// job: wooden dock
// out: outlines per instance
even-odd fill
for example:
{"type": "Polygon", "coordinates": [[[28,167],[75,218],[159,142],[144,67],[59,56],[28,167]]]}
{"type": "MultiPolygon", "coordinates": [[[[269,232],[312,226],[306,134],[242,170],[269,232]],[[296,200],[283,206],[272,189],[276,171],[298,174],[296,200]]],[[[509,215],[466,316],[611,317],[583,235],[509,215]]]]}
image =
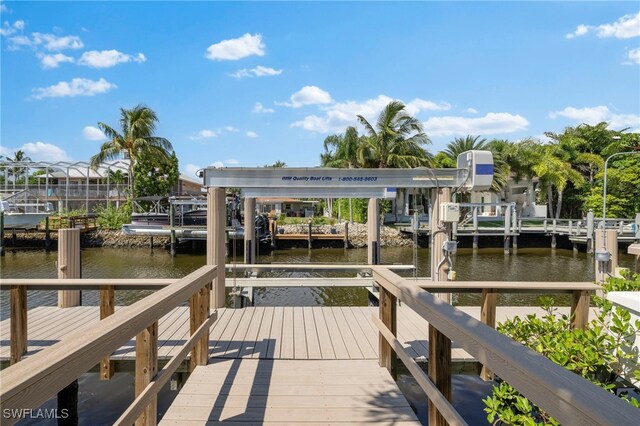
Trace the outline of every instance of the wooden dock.
{"type": "MultiPolygon", "coordinates": [[[[236,359],[240,358],[298,360],[378,360],[378,331],[371,317],[379,312],[377,307],[279,307],[249,307],[240,309],[218,308],[218,320],[210,327],[209,354],[212,358],[236,359]]],[[[50,306],[41,306],[28,311],[28,340],[26,358],[45,349],[91,325],[97,325],[101,319],[99,306],[79,306],[71,308],[61,308],[50,306]]],[[[158,361],[166,361],[177,354],[190,337],[189,308],[181,305],[158,320],[158,361]]],[[[412,310],[403,305],[398,308],[397,338],[413,359],[419,362],[428,360],[428,323],[412,310]]],[[[116,364],[116,370],[129,369],[136,357],[135,339],[131,339],[112,354],[111,358],[116,364]]],[[[543,315],[542,309],[535,307],[497,307],[496,318],[499,323],[517,315],[521,317],[534,313],[543,315]]],[[[10,319],[0,322],[0,362],[8,364],[10,357],[10,319]]],[[[452,349],[452,362],[475,362],[474,358],[454,343],[452,349]]],[[[480,307],[460,307],[460,310],[477,319],[481,317],[480,307]]],[[[569,314],[569,307],[559,309],[558,314],[569,314]]],[[[118,307],[117,311],[126,308],[118,307]]]]}

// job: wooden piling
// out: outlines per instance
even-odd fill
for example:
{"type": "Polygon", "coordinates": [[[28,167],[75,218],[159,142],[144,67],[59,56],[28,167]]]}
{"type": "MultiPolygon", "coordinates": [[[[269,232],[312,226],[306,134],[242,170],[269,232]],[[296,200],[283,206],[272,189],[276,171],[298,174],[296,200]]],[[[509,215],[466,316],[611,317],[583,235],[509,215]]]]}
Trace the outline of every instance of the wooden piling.
{"type": "MultiPolygon", "coordinates": [[[[155,322],[136,336],[135,382],[135,396],[139,396],[157,373],[157,351],[158,323],[155,322]]],[[[135,422],[135,426],[144,426],[155,425],[157,422],[157,396],[154,396],[149,404],[135,422]]]]}
{"type": "MultiPolygon", "coordinates": [[[[379,286],[379,315],[380,319],[383,323],[391,332],[395,337],[397,334],[397,298],[383,286],[379,286]]],[[[391,346],[380,332],[379,337],[379,365],[386,368],[395,381],[397,377],[397,357],[391,346]]]]}
{"type": "MultiPolygon", "coordinates": [[[[596,259],[595,260],[596,282],[602,283],[606,281],[606,278],[615,273],[615,269],[618,265],[618,250],[617,231],[613,229],[606,230],[605,239],[606,249],[610,254],[610,261],[603,265],[596,259]]],[[[595,231],[595,243],[596,251],[604,250],[605,246],[603,243],[602,228],[595,231]]]]}
{"type": "Polygon", "coordinates": [[[26,352],[27,348],[27,291],[25,286],[11,286],[10,293],[10,355],[10,364],[16,364],[26,352]]]}
{"type": "Polygon", "coordinates": [[[586,329],[588,323],[589,311],[590,291],[583,291],[577,290],[572,293],[571,311],[570,315],[571,319],[571,327],[573,328],[586,329]]]}
{"type": "MultiPolygon", "coordinates": [[[[495,329],[496,309],[497,294],[495,289],[483,289],[481,297],[481,322],[495,329]]],[[[493,380],[493,372],[485,366],[483,365],[480,375],[481,379],[485,381],[493,380]]]]}
{"type": "Polygon", "coordinates": [[[175,228],[175,204],[170,204],[169,213],[169,219],[171,231],[170,236],[170,253],[171,257],[175,257],[177,252],[176,247],[176,235],[175,228]]]}
{"type": "Polygon", "coordinates": [[[244,198],[244,205],[244,260],[246,264],[252,264],[255,260],[255,249],[256,245],[255,234],[255,222],[256,198],[244,198]]]}
{"type": "MultiPolygon", "coordinates": [[[[444,396],[451,402],[452,379],[451,340],[429,323],[429,349],[428,376],[444,396]]],[[[443,231],[439,228],[440,214],[440,204],[451,201],[451,188],[432,189],[432,208],[430,220],[431,236],[431,275],[433,281],[448,281],[448,269],[442,265],[438,270],[437,266],[443,258],[442,247],[445,240],[451,238],[451,230],[443,231]]],[[[429,401],[428,408],[430,425],[447,425],[446,421],[433,403],[429,401]]],[[[451,293],[435,293],[437,297],[451,304],[451,293]]]]}
{"type": "MultiPolygon", "coordinates": [[[[115,311],[115,293],[114,286],[110,285],[106,285],[100,287],[100,319],[102,320],[112,315],[115,311]]],[[[100,365],[100,380],[110,380],[115,372],[115,366],[114,361],[110,359],[110,355],[101,360],[100,365]]]]}
{"type": "MultiPolygon", "coordinates": [[[[62,279],[73,278],[81,278],[80,241],[80,229],[58,229],[58,278],[62,279]]],[[[79,306],[81,303],[81,292],[78,290],[58,290],[58,308],[65,308],[79,306]]]]}
{"type": "Polygon", "coordinates": [[[45,251],[50,251],[51,247],[50,226],[50,221],[48,215],[45,219],[45,251]]]}
{"type": "MultiPolygon", "coordinates": [[[[209,316],[210,298],[208,286],[205,286],[189,298],[190,316],[190,333],[194,334],[202,324],[206,321],[209,316]]],[[[207,365],[209,352],[209,334],[207,331],[195,345],[191,352],[190,365],[190,372],[198,365],[207,365]]]]}
{"type": "Polygon", "coordinates": [[[375,265],[380,264],[380,233],[379,218],[378,214],[379,210],[379,200],[376,198],[370,198],[368,205],[367,237],[368,237],[367,249],[368,257],[368,264],[375,265]]]}
{"type": "Polygon", "coordinates": [[[344,248],[347,249],[349,244],[349,223],[347,222],[345,222],[344,233],[344,248]]]}
{"type": "Polygon", "coordinates": [[[312,220],[310,219],[308,223],[308,235],[307,233],[308,248],[311,249],[312,247],[312,220]]]}
{"type": "Polygon", "coordinates": [[[224,188],[208,188],[207,205],[207,265],[217,265],[217,269],[211,293],[211,307],[214,308],[224,307],[226,302],[225,295],[225,254],[226,201],[224,188]]]}

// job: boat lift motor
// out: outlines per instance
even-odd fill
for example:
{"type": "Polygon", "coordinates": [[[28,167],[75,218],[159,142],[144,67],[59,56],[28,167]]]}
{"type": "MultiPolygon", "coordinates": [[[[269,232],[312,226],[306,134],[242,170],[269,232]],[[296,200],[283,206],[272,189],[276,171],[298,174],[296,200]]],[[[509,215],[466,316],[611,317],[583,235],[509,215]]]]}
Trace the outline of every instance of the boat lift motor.
{"type": "Polygon", "coordinates": [[[469,173],[466,180],[461,188],[470,191],[485,191],[490,189],[493,180],[494,168],[493,156],[490,151],[480,150],[472,150],[461,153],[457,158],[457,169],[467,169],[469,173]]]}

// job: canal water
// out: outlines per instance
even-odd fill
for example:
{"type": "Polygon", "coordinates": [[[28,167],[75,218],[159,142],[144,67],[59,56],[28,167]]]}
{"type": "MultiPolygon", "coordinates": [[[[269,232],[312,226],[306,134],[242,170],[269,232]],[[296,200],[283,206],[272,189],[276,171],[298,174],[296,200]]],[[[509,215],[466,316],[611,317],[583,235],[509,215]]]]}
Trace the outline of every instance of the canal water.
{"type": "MultiPolygon", "coordinates": [[[[501,249],[460,249],[453,259],[458,280],[535,281],[592,281],[594,274],[593,256],[583,253],[557,249],[521,249],[507,256],[501,249]]],[[[180,278],[205,264],[204,253],[180,254],[173,259],[166,251],[158,249],[82,249],[82,277],[87,278],[180,278]]],[[[97,374],[86,374],[80,377],[79,410],[80,418],[91,419],[80,423],[95,425],[112,423],[133,400],[133,376],[128,373],[117,373],[111,381],[100,381],[97,374]]],[[[367,306],[367,291],[363,289],[327,287],[321,288],[256,289],[255,305],[337,306],[367,306]]],[[[40,251],[9,251],[0,260],[0,270],[2,278],[56,278],[57,253],[40,251]]],[[[367,253],[365,249],[291,249],[275,251],[258,256],[258,263],[343,263],[366,264],[367,253]]],[[[453,381],[454,404],[470,424],[487,424],[481,399],[491,392],[491,385],[469,375],[455,375],[453,381]]],[[[416,270],[402,275],[424,277],[429,276],[429,248],[383,248],[381,254],[383,264],[417,264],[416,270]]],[[[415,407],[421,420],[426,421],[426,400],[410,376],[401,375],[398,382],[405,394],[415,407]]],[[[30,291],[28,297],[29,307],[57,304],[57,293],[53,291],[30,291]]],[[[500,296],[498,303],[502,305],[535,305],[538,296],[523,294],[500,296]]],[[[131,304],[149,292],[121,291],[116,293],[116,304],[131,304]]],[[[163,414],[177,393],[167,386],[159,395],[158,412],[163,414]]],[[[454,295],[454,305],[479,305],[479,295],[454,295]]],[[[0,316],[3,320],[9,316],[8,292],[0,292],[0,316]]],[[[94,291],[84,291],[82,298],[84,305],[98,305],[98,294],[94,291]]],[[[289,273],[280,272],[270,276],[329,276],[326,274],[301,272],[289,273]]],[[[634,257],[621,253],[619,263],[621,267],[633,267],[634,257]]],[[[19,424],[43,424],[42,418],[32,421],[24,421],[19,424]]],[[[228,263],[242,263],[241,259],[230,256],[228,263]]],[[[45,408],[55,408],[56,404],[54,399],[45,404],[45,408]]],[[[241,273],[227,272],[228,281],[241,273]]],[[[568,304],[568,299],[556,298],[559,304],[568,304]]],[[[44,424],[55,424],[55,420],[49,420],[44,424]]]]}

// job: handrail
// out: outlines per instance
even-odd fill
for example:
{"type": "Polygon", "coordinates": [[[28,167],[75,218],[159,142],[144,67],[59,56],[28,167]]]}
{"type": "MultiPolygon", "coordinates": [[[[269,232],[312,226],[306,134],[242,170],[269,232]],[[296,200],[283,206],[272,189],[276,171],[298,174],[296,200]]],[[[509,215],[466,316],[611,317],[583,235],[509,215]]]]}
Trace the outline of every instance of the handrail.
{"type": "Polygon", "coordinates": [[[90,325],[84,330],[63,339],[49,348],[3,370],[0,386],[0,398],[3,403],[3,408],[13,408],[38,407],[50,397],[65,387],[82,373],[99,363],[102,358],[116,350],[136,335],[184,301],[191,297],[213,280],[217,266],[204,266],[194,272],[177,281],[172,285],[162,289],[127,307],[123,308],[100,322],[98,326],[90,325]]]}
{"type": "Polygon", "coordinates": [[[436,406],[438,410],[445,418],[450,426],[461,425],[467,425],[467,423],[446,398],[440,392],[416,362],[407,352],[400,342],[384,324],[380,319],[373,315],[372,320],[377,327],[380,333],[392,347],[397,355],[405,365],[416,381],[432,403],[436,406]]]}
{"type": "Polygon", "coordinates": [[[123,414],[116,420],[115,425],[127,426],[133,424],[135,421],[152,399],[170,379],[188,353],[196,344],[199,339],[208,331],[211,326],[217,319],[217,312],[214,312],[191,336],[189,340],[183,345],[178,353],[157,373],[152,382],[148,384],[145,388],[123,414]]]}
{"type": "Polygon", "coordinates": [[[595,424],[634,424],[637,420],[637,410],[616,396],[594,385],[577,375],[552,362],[542,355],[525,347],[415,285],[405,279],[382,267],[375,267],[374,278],[380,285],[411,308],[434,327],[500,376],[533,402],[543,408],[562,423],[570,425],[595,424]]]}

